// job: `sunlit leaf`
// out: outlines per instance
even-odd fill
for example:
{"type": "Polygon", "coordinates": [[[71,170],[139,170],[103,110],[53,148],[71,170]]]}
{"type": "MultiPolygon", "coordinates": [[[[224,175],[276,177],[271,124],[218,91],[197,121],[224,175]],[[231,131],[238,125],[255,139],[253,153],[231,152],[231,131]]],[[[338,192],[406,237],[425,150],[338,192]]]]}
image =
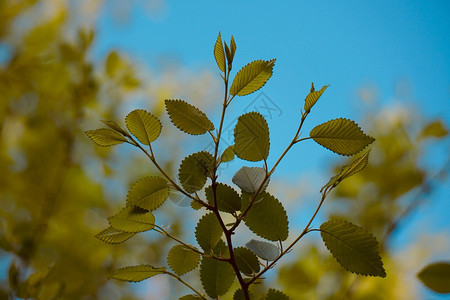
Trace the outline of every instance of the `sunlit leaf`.
{"type": "Polygon", "coordinates": [[[150,143],[156,140],[160,134],[162,126],[159,120],[154,116],[148,112],[142,109],[138,109],[131,112],[127,115],[125,119],[128,130],[142,143],[146,145],[150,145],[150,143]]]}
{"type": "Polygon", "coordinates": [[[103,123],[112,129],[120,133],[125,136],[128,136],[128,133],[116,123],[114,121],[110,121],[102,120],[103,123]]]}
{"type": "Polygon", "coordinates": [[[255,193],[264,181],[260,191],[261,192],[265,190],[269,182],[269,177],[264,182],[266,176],[266,172],[263,168],[255,167],[243,167],[237,172],[236,172],[232,179],[233,184],[234,183],[245,192],[250,193],[255,193]]]}
{"type": "Polygon", "coordinates": [[[250,94],[258,90],[263,87],[270,77],[271,77],[275,59],[269,60],[271,61],[257,60],[252,62],[243,67],[237,74],[234,79],[230,89],[230,94],[233,95],[242,96],[250,94]]]}
{"type": "Polygon", "coordinates": [[[282,292],[274,289],[269,289],[266,295],[265,300],[289,300],[289,297],[282,292]]]}
{"type": "MultiPolygon", "coordinates": [[[[329,85],[325,85],[318,91],[311,91],[309,95],[306,97],[304,107],[305,112],[308,113],[311,109],[313,106],[318,100],[329,85]]],[[[312,90],[314,86],[312,84],[312,90]]]]}
{"type": "Polygon", "coordinates": [[[96,238],[106,243],[113,244],[119,244],[127,240],[135,235],[135,233],[131,232],[125,232],[117,229],[110,226],[102,231],[95,235],[96,238]]]}
{"type": "Polygon", "coordinates": [[[247,248],[243,247],[239,247],[234,249],[234,254],[237,266],[242,273],[249,275],[259,272],[260,268],[259,260],[255,254],[247,248]]]}
{"type": "Polygon", "coordinates": [[[215,247],[221,238],[223,233],[222,228],[219,222],[214,213],[210,212],[212,213],[205,214],[199,221],[196,227],[195,234],[196,239],[201,248],[207,253],[209,253],[211,249],[215,247]]]}
{"type": "Polygon", "coordinates": [[[204,113],[194,106],[189,104],[182,100],[165,100],[166,109],[172,122],[176,127],[185,132],[189,134],[196,135],[204,134],[208,131],[214,130],[214,126],[213,124],[204,113]]]}
{"type": "Polygon", "coordinates": [[[85,132],[90,139],[97,145],[102,147],[106,147],[115,145],[127,142],[127,140],[121,133],[117,132],[114,130],[106,128],[99,128],[101,129],[91,130],[85,131],[85,132]]]}
{"type": "Polygon", "coordinates": [[[217,64],[219,68],[222,72],[225,72],[226,70],[225,57],[222,40],[221,37],[221,33],[219,32],[214,48],[214,56],[217,64]]]}
{"type": "Polygon", "coordinates": [[[352,155],[358,153],[375,140],[374,138],[365,134],[355,122],[344,118],[339,118],[327,122],[317,126],[310,132],[310,137],[319,144],[328,149],[340,155],[352,155]]]}
{"type": "Polygon", "coordinates": [[[427,287],[435,292],[440,293],[450,293],[450,262],[437,262],[427,266],[420,271],[417,276],[422,282],[427,287]]]}
{"type": "Polygon", "coordinates": [[[125,281],[134,282],[138,282],[146,279],[156,275],[165,273],[166,267],[156,268],[149,265],[138,265],[134,266],[126,267],[114,270],[109,274],[109,278],[114,279],[125,281]]]}
{"type": "Polygon", "coordinates": [[[169,194],[169,187],[166,180],[159,177],[154,176],[150,177],[145,177],[132,186],[128,194],[127,199],[127,205],[134,205],[150,211],[154,210],[161,206],[167,198],[169,194]]]}
{"type": "Polygon", "coordinates": [[[114,228],[126,232],[131,232],[133,233],[146,231],[150,230],[154,228],[155,219],[152,213],[145,209],[135,206],[127,206],[115,215],[108,218],[110,225],[114,228]]]}
{"type": "MultiPolygon", "coordinates": [[[[241,199],[239,194],[231,187],[227,185],[219,182],[216,188],[217,207],[221,211],[232,213],[241,209],[241,199]]],[[[214,200],[211,185],[205,189],[206,197],[210,205],[214,205],[214,200]]]]}
{"type": "Polygon", "coordinates": [[[176,245],[172,247],[168,254],[167,261],[171,269],[178,275],[182,275],[191,271],[195,269],[198,265],[200,261],[200,254],[190,249],[183,245],[176,245]]]}
{"type": "Polygon", "coordinates": [[[233,35],[231,36],[230,45],[231,61],[233,61],[235,54],[237,48],[236,45],[233,35]]]}
{"type": "Polygon", "coordinates": [[[210,297],[215,298],[224,294],[229,290],[235,278],[235,274],[233,268],[229,263],[211,258],[203,257],[200,268],[200,277],[203,287],[205,291],[210,297]]]}
{"type": "Polygon", "coordinates": [[[224,150],[224,151],[221,156],[221,162],[228,162],[234,159],[235,156],[233,148],[234,146],[232,145],[228,147],[224,150]]]}
{"type": "Polygon", "coordinates": [[[264,117],[259,112],[249,112],[239,117],[234,132],[234,139],[235,143],[233,149],[235,153],[239,158],[250,161],[259,161],[267,158],[269,153],[270,144],[269,135],[269,127],[264,117]]]}
{"type": "Polygon", "coordinates": [[[179,179],[181,184],[186,191],[186,192],[191,193],[201,190],[205,184],[209,173],[212,170],[214,159],[210,153],[205,151],[201,151],[193,154],[185,158],[181,163],[178,174],[179,179]]]}
{"type": "Polygon", "coordinates": [[[385,277],[386,275],[378,250],[378,243],[374,237],[364,229],[346,221],[340,220],[332,220],[322,224],[320,227],[321,236],[326,246],[338,262],[348,271],[362,275],[385,277]]]}
{"type": "Polygon", "coordinates": [[[280,250],[274,245],[270,243],[262,241],[258,241],[253,239],[246,243],[246,247],[249,249],[263,260],[272,261],[277,258],[280,253],[280,250]]]}

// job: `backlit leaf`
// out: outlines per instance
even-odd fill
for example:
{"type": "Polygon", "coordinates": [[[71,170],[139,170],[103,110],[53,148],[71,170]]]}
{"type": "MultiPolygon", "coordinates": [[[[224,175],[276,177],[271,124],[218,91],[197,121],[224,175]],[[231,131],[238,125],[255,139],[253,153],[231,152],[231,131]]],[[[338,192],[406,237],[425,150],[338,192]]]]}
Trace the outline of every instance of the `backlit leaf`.
{"type": "Polygon", "coordinates": [[[338,262],[347,270],[351,272],[363,275],[385,277],[386,275],[378,250],[378,243],[374,237],[364,229],[346,221],[340,220],[332,220],[321,224],[320,229],[322,238],[326,246],[338,262]]]}
{"type": "Polygon", "coordinates": [[[263,187],[260,189],[260,193],[265,190],[269,182],[269,178],[265,181],[266,172],[263,168],[255,167],[243,167],[237,172],[236,172],[232,179],[233,184],[234,183],[245,192],[254,194],[258,189],[263,182],[264,181],[263,187]]]}
{"type": "Polygon", "coordinates": [[[154,210],[161,206],[167,198],[169,194],[169,187],[166,180],[159,177],[153,176],[151,177],[145,177],[132,186],[128,194],[127,199],[127,205],[134,205],[150,211],[154,210]]]}
{"type": "Polygon", "coordinates": [[[126,267],[114,270],[109,274],[109,278],[125,281],[134,282],[138,282],[146,279],[156,275],[165,273],[166,267],[156,268],[149,265],[138,265],[134,266],[126,267]]]}
{"type": "Polygon", "coordinates": [[[149,145],[159,137],[162,127],[160,121],[154,116],[148,112],[142,109],[138,109],[131,112],[125,117],[126,125],[128,129],[142,144],[149,145]]]}
{"type": "MultiPolygon", "coordinates": [[[[329,85],[325,85],[318,91],[313,91],[306,97],[305,102],[304,109],[307,114],[311,109],[313,106],[318,100],[329,85]]],[[[313,88],[313,85],[312,86],[313,88]]]]}
{"type": "Polygon", "coordinates": [[[273,289],[269,289],[266,295],[265,300],[289,300],[289,297],[280,291],[273,289]]]}
{"type": "Polygon", "coordinates": [[[280,253],[280,250],[274,245],[270,243],[262,241],[259,241],[252,239],[245,246],[258,256],[264,260],[271,261],[272,261],[277,258],[280,253]]]}
{"type": "Polygon", "coordinates": [[[259,112],[249,112],[239,117],[234,132],[234,138],[235,144],[233,148],[234,152],[239,158],[250,161],[259,161],[267,158],[269,153],[270,144],[269,135],[269,127],[264,117],[259,112]]]}
{"type": "Polygon", "coordinates": [[[310,135],[317,143],[334,152],[341,155],[352,155],[358,153],[375,140],[374,138],[365,134],[355,122],[344,118],[339,118],[327,122],[317,126],[311,130],[310,135]]]}
{"type": "Polygon", "coordinates": [[[259,272],[260,268],[259,260],[255,254],[247,248],[243,247],[239,247],[234,249],[234,254],[237,266],[242,273],[249,275],[259,272]]]}
{"type": "Polygon", "coordinates": [[[171,269],[178,275],[182,275],[191,271],[195,269],[198,265],[200,261],[200,254],[190,249],[183,245],[176,245],[172,247],[168,254],[167,261],[171,269]]]}
{"type": "Polygon", "coordinates": [[[128,133],[116,123],[114,121],[110,121],[102,120],[103,123],[112,129],[120,133],[125,136],[128,136],[128,133]]]}
{"type": "MultiPolygon", "coordinates": [[[[233,296],[233,300],[246,300],[245,297],[244,293],[242,289],[237,289],[233,296]]],[[[256,299],[254,295],[249,291],[248,290],[250,300],[254,300],[256,299]]]]}
{"type": "Polygon", "coordinates": [[[110,226],[102,231],[95,235],[96,238],[106,243],[113,244],[119,244],[127,240],[135,235],[135,233],[129,232],[125,232],[117,229],[110,226]]]}
{"type": "Polygon", "coordinates": [[[188,193],[192,193],[201,190],[205,184],[209,173],[212,170],[214,159],[210,153],[205,151],[201,151],[193,154],[185,158],[182,162],[179,169],[178,175],[180,182],[183,187],[188,193]]]}
{"type": "Polygon", "coordinates": [[[222,239],[220,239],[217,244],[213,249],[213,253],[217,256],[224,258],[230,258],[229,251],[228,247],[222,239]]]}
{"type": "Polygon", "coordinates": [[[450,293],[450,262],[438,262],[429,265],[422,269],[417,275],[424,285],[435,292],[440,293],[450,293]]]}
{"type": "Polygon", "coordinates": [[[201,248],[207,253],[217,245],[223,233],[222,228],[219,222],[214,213],[210,212],[210,213],[204,215],[199,221],[196,227],[195,234],[196,239],[201,248]]]}
{"type": "Polygon", "coordinates": [[[420,135],[421,138],[427,138],[431,137],[440,138],[444,137],[448,135],[448,131],[444,123],[440,120],[435,120],[427,125],[422,131],[420,135]]]}
{"type": "Polygon", "coordinates": [[[234,147],[233,145],[228,147],[224,150],[224,151],[221,156],[221,162],[228,162],[234,159],[235,156],[233,148],[234,147]]]}
{"type": "Polygon", "coordinates": [[[106,128],[99,128],[101,129],[91,130],[85,131],[85,132],[90,139],[97,145],[102,147],[106,147],[115,145],[127,142],[127,140],[121,133],[117,132],[114,130],[106,128]]]}
{"type": "Polygon", "coordinates": [[[214,56],[217,64],[219,68],[222,72],[225,72],[226,70],[225,65],[226,67],[225,61],[225,57],[222,40],[221,39],[221,33],[219,32],[214,48],[214,56]]]}
{"type": "Polygon", "coordinates": [[[242,96],[250,94],[258,90],[265,85],[265,84],[272,75],[273,67],[276,59],[269,60],[271,61],[257,60],[252,62],[243,67],[237,74],[234,79],[230,89],[230,94],[233,95],[242,96]]]}
{"type": "Polygon", "coordinates": [[[152,213],[145,209],[135,206],[127,206],[115,215],[108,218],[110,225],[114,228],[126,232],[133,232],[133,233],[146,231],[150,230],[154,228],[155,219],[152,213]]]}
{"type": "MultiPolygon", "coordinates": [[[[218,183],[216,190],[217,206],[220,211],[228,212],[231,213],[240,210],[241,206],[241,198],[239,194],[231,187],[225,184],[218,183]]],[[[205,189],[206,197],[210,205],[214,205],[214,200],[211,185],[205,189]]]]}
{"type": "Polygon", "coordinates": [[[196,135],[204,134],[208,131],[214,130],[214,126],[213,124],[204,113],[194,106],[189,104],[182,100],[165,100],[166,109],[172,122],[176,127],[185,132],[189,134],[196,135]]]}
{"type": "Polygon", "coordinates": [[[203,287],[205,291],[210,297],[215,298],[224,294],[229,290],[235,278],[235,274],[233,268],[229,263],[222,261],[217,260],[212,258],[204,257],[202,260],[200,268],[200,277],[203,287]]]}

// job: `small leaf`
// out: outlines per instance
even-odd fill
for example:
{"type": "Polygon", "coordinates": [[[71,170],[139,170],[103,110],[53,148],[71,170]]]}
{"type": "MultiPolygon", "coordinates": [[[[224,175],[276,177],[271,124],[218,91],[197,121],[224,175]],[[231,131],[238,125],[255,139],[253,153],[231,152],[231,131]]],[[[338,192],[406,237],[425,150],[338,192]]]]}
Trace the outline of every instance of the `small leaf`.
{"type": "Polygon", "coordinates": [[[280,291],[273,289],[269,289],[266,295],[265,300],[289,300],[289,297],[280,291]]]}
{"type": "Polygon", "coordinates": [[[213,253],[217,256],[224,258],[230,258],[229,251],[228,247],[222,239],[220,239],[217,244],[213,249],[213,253]]]}
{"type": "Polygon", "coordinates": [[[222,72],[225,72],[226,71],[225,64],[225,57],[222,40],[221,39],[221,33],[219,32],[214,48],[214,56],[217,64],[219,68],[222,72]]]}
{"type": "Polygon", "coordinates": [[[234,159],[235,156],[233,148],[234,146],[232,145],[228,147],[224,150],[224,151],[221,156],[221,162],[228,162],[234,159]]]}
{"type": "Polygon", "coordinates": [[[110,121],[102,120],[103,123],[112,129],[120,133],[124,136],[129,136],[128,132],[122,128],[116,123],[114,121],[110,121]]]}
{"type": "Polygon", "coordinates": [[[216,298],[226,293],[230,289],[235,277],[233,267],[229,263],[222,261],[217,260],[212,258],[204,257],[202,260],[200,268],[200,276],[203,287],[206,293],[212,298],[216,298]]]}
{"type": "Polygon", "coordinates": [[[241,190],[245,192],[254,194],[258,189],[264,181],[264,185],[261,187],[260,192],[265,190],[269,182],[269,177],[265,182],[264,180],[266,175],[266,171],[262,168],[256,167],[243,167],[237,172],[236,172],[231,181],[236,184],[241,190]]]}
{"type": "Polygon", "coordinates": [[[126,125],[128,129],[142,144],[149,145],[159,137],[162,127],[160,121],[154,116],[148,112],[142,109],[138,109],[131,112],[125,117],[126,125]]]}
{"type": "Polygon", "coordinates": [[[195,235],[198,243],[203,250],[207,253],[209,253],[211,249],[215,247],[221,238],[223,232],[221,226],[214,213],[210,212],[212,213],[205,214],[199,221],[196,227],[195,235]]]}
{"type": "MultiPolygon", "coordinates": [[[[238,193],[231,187],[225,184],[219,183],[216,188],[217,207],[221,211],[232,213],[241,209],[241,199],[238,193]]],[[[211,185],[205,189],[206,197],[210,205],[214,205],[214,200],[211,185]]]]}
{"type": "Polygon", "coordinates": [[[440,293],[450,293],[450,262],[437,262],[427,266],[420,271],[417,276],[421,280],[424,285],[435,292],[440,293]]]}
{"type": "Polygon", "coordinates": [[[169,194],[169,187],[166,180],[162,178],[153,176],[151,177],[144,177],[134,185],[133,185],[128,194],[127,199],[127,205],[134,205],[150,211],[154,210],[161,206],[165,201],[169,194]]]}
{"type": "MultiPolygon", "coordinates": [[[[233,300],[246,300],[245,297],[244,293],[242,289],[237,289],[233,296],[233,300]]],[[[248,290],[249,295],[249,299],[251,300],[255,300],[256,299],[254,295],[249,291],[248,290]]]]}
{"type": "Polygon", "coordinates": [[[258,90],[265,85],[265,84],[272,75],[273,67],[276,59],[273,59],[269,61],[257,60],[250,63],[245,66],[238,72],[233,81],[230,90],[230,94],[233,95],[242,96],[250,94],[258,90]]]}
{"type": "Polygon", "coordinates": [[[435,120],[427,125],[423,130],[420,135],[421,138],[428,138],[432,137],[436,138],[440,138],[444,137],[448,135],[448,131],[444,123],[440,120],[435,120]]]}
{"type": "Polygon", "coordinates": [[[236,49],[237,48],[236,45],[233,35],[231,37],[230,43],[230,47],[231,61],[233,61],[235,55],[236,49]]]}
{"type": "Polygon", "coordinates": [[[193,193],[202,189],[206,182],[207,177],[212,170],[214,159],[210,153],[205,151],[201,151],[193,154],[185,158],[182,162],[179,169],[178,176],[181,184],[185,190],[189,193],[193,193]]]}
{"type": "Polygon", "coordinates": [[[204,207],[203,206],[201,203],[200,203],[196,201],[192,200],[190,204],[191,208],[195,209],[193,210],[198,210],[204,207]]]}
{"type": "Polygon", "coordinates": [[[203,299],[197,295],[191,294],[187,295],[186,295],[179,298],[179,300],[196,300],[203,299]]]}
{"type": "Polygon", "coordinates": [[[127,139],[121,134],[111,129],[105,128],[99,128],[101,129],[91,130],[85,131],[85,132],[90,139],[97,145],[103,147],[107,147],[127,142],[127,139]]]}
{"type": "Polygon", "coordinates": [[[95,235],[96,238],[106,243],[111,244],[119,244],[127,240],[135,235],[136,233],[129,232],[125,232],[117,229],[110,226],[102,231],[95,235]]]}
{"type": "Polygon", "coordinates": [[[108,218],[110,225],[114,228],[126,232],[131,232],[133,233],[146,231],[150,230],[154,228],[155,219],[152,213],[145,209],[135,206],[127,206],[115,215],[108,218]]]}
{"type": "Polygon", "coordinates": [[[215,129],[213,124],[204,113],[194,106],[187,103],[187,102],[180,100],[165,100],[166,109],[173,124],[178,128],[184,132],[194,135],[200,135],[215,129]]]}
{"type": "Polygon", "coordinates": [[[108,76],[113,77],[117,72],[122,67],[123,63],[116,51],[111,51],[108,55],[107,60],[106,58],[105,70],[108,76]]]}
{"type": "Polygon", "coordinates": [[[109,278],[114,279],[125,281],[134,282],[138,282],[156,275],[165,273],[166,267],[156,268],[149,265],[138,265],[134,266],[126,267],[114,270],[109,274],[109,278]]]}
{"type": "Polygon", "coordinates": [[[312,83],[312,88],[310,94],[306,97],[305,102],[304,109],[306,113],[310,113],[309,112],[313,106],[318,100],[329,85],[326,85],[322,87],[319,91],[314,91],[314,87],[312,83]]]}
{"type": "Polygon", "coordinates": [[[344,118],[339,118],[327,122],[317,126],[311,130],[310,135],[317,143],[334,152],[341,155],[352,155],[358,153],[375,140],[374,138],[365,134],[355,122],[344,118]]]}
{"type": "MultiPolygon", "coordinates": [[[[266,192],[259,194],[254,201],[252,206],[245,216],[244,221],[248,228],[257,235],[268,240],[275,241],[283,241],[287,239],[288,235],[288,221],[286,212],[281,203],[274,197],[266,192]]],[[[252,195],[246,193],[242,195],[243,203],[242,210],[249,205],[249,200],[252,195]]]]}
{"type": "Polygon", "coordinates": [[[259,241],[252,239],[245,246],[249,249],[262,259],[264,260],[271,261],[275,260],[278,256],[280,254],[280,250],[274,245],[270,243],[262,241],[259,241]]]}
{"type": "Polygon", "coordinates": [[[176,245],[172,247],[168,254],[167,260],[169,265],[174,272],[180,276],[193,270],[197,267],[200,261],[200,254],[190,249],[183,245],[176,245]]]}
{"type": "Polygon", "coordinates": [[[241,272],[247,275],[250,275],[254,273],[258,273],[260,269],[260,266],[259,261],[255,254],[247,248],[241,247],[239,247],[234,249],[234,254],[237,266],[241,272]]]}
{"type": "Polygon", "coordinates": [[[234,138],[235,144],[233,148],[234,152],[239,158],[250,161],[259,161],[267,158],[269,153],[270,144],[269,135],[269,127],[264,117],[259,112],[249,112],[239,117],[234,132],[234,138]]]}
{"type": "Polygon", "coordinates": [[[324,223],[320,226],[321,236],[326,246],[338,262],[347,270],[356,274],[374,276],[385,277],[386,275],[381,259],[378,252],[378,243],[374,237],[364,229],[346,221],[340,220],[332,220],[324,223]]]}

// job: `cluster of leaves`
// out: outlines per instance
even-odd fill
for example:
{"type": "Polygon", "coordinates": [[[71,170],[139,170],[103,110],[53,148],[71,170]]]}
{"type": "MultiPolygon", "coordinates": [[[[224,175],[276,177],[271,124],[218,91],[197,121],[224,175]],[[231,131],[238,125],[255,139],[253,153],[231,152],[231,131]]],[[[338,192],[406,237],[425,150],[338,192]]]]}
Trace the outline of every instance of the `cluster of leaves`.
{"type": "MultiPolygon", "coordinates": [[[[248,95],[262,88],[271,76],[275,60],[256,60],[243,67],[236,75],[228,88],[236,47],[233,36],[229,45],[222,43],[220,33],[214,47],[214,55],[224,81],[225,91],[221,117],[218,129],[200,109],[182,100],[165,100],[166,110],[173,124],[182,131],[191,135],[209,134],[215,145],[214,152],[200,151],[185,157],[179,166],[178,183],[161,168],[153,151],[152,144],[160,135],[163,126],[157,117],[144,110],[133,110],[125,119],[126,129],[111,121],[103,121],[107,128],[86,131],[87,136],[99,146],[107,147],[123,143],[128,143],[142,150],[161,173],[163,177],[145,177],[132,186],[127,197],[126,206],[118,213],[108,218],[110,226],[98,234],[97,238],[108,243],[121,243],[140,232],[153,230],[178,242],[168,253],[167,262],[174,273],[163,267],[140,265],[116,269],[110,274],[111,278],[133,282],[140,281],[158,274],[167,274],[177,279],[193,290],[197,295],[187,295],[180,299],[206,298],[203,294],[182,279],[182,275],[194,269],[200,264],[200,277],[203,288],[209,297],[215,298],[228,292],[234,280],[238,280],[240,287],[234,294],[234,299],[251,299],[249,287],[254,283],[296,244],[308,232],[319,231],[326,246],[341,265],[349,271],[357,274],[384,277],[385,273],[378,251],[378,244],[374,237],[363,228],[341,219],[329,220],[316,229],[311,228],[311,224],[328,194],[343,180],[362,170],[367,164],[369,151],[356,158],[323,186],[321,200],[316,210],[300,235],[286,247],[282,244],[289,236],[288,219],[286,211],[278,199],[265,191],[271,176],[286,153],[298,142],[309,139],[338,154],[346,156],[357,154],[373,142],[374,138],[365,134],[355,122],[342,118],[331,120],[313,128],[308,137],[300,138],[300,131],[307,116],[328,86],[316,91],[313,84],[306,98],[299,127],[292,140],[270,170],[267,163],[270,147],[269,127],[263,115],[257,112],[250,112],[240,116],[234,130],[234,144],[219,154],[219,145],[226,109],[235,97],[248,95]],[[206,209],[195,229],[195,236],[200,249],[179,239],[157,223],[152,212],[164,203],[172,189],[191,199],[192,209],[206,209]],[[217,171],[221,164],[231,161],[235,156],[243,160],[263,163],[262,167],[242,167],[234,176],[232,181],[240,190],[218,181],[217,171]],[[232,240],[235,230],[242,222],[259,237],[277,244],[259,240],[251,240],[243,247],[234,247],[232,240]],[[228,225],[223,222],[223,213],[231,215],[236,220],[228,225]],[[199,192],[204,189],[206,200],[200,197],[199,192]]],[[[281,291],[269,290],[265,299],[288,299],[281,291]]]]}

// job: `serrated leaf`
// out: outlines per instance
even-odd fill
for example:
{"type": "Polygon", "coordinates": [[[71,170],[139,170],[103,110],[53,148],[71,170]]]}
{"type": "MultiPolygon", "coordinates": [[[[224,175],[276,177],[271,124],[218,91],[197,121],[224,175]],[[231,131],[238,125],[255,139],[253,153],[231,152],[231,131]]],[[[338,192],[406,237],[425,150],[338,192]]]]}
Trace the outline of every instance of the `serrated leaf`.
{"type": "Polygon", "coordinates": [[[357,274],[373,276],[385,277],[386,275],[381,259],[378,252],[378,243],[374,237],[364,229],[349,222],[341,220],[332,220],[322,224],[320,227],[321,236],[326,246],[338,262],[347,270],[357,274]]]}
{"type": "Polygon", "coordinates": [[[131,112],[127,115],[125,119],[126,125],[128,129],[142,144],[149,145],[159,137],[162,127],[161,122],[154,116],[150,113],[142,109],[138,109],[131,112]]]}
{"type": "Polygon", "coordinates": [[[120,133],[125,136],[128,136],[128,132],[122,128],[116,123],[113,121],[102,120],[103,123],[112,129],[120,133]]]}
{"type": "Polygon", "coordinates": [[[234,145],[230,145],[232,146],[227,147],[224,151],[221,156],[221,162],[228,162],[234,159],[235,156],[234,151],[233,149],[234,145]]]}
{"type": "Polygon", "coordinates": [[[264,260],[271,261],[275,260],[278,256],[280,254],[280,250],[274,245],[270,243],[262,241],[259,241],[252,239],[245,246],[258,256],[264,260]]]}
{"type": "Polygon", "coordinates": [[[214,56],[217,64],[219,68],[222,72],[226,72],[225,57],[223,46],[223,45],[221,37],[221,33],[219,31],[219,34],[215,43],[214,50],[214,56]]]}
{"type": "Polygon", "coordinates": [[[222,228],[214,213],[210,212],[212,213],[205,214],[199,221],[196,227],[195,236],[198,243],[203,250],[207,253],[217,245],[223,233],[222,228]]]}
{"type": "MultiPolygon", "coordinates": [[[[318,100],[329,85],[324,85],[319,91],[311,91],[309,95],[307,96],[305,100],[304,109],[306,113],[310,113],[309,112],[313,106],[318,100]]],[[[312,86],[312,90],[313,90],[313,84],[312,86]]]]}
{"type": "Polygon", "coordinates": [[[265,182],[264,180],[266,175],[266,171],[262,168],[256,167],[243,167],[237,172],[236,172],[231,181],[236,184],[241,190],[245,192],[254,194],[258,189],[263,182],[264,182],[263,186],[261,187],[260,192],[265,190],[269,182],[269,177],[265,182]]]}
{"type": "Polygon", "coordinates": [[[230,90],[230,94],[233,95],[242,96],[250,94],[258,90],[265,85],[265,84],[272,75],[273,67],[275,63],[275,58],[269,61],[257,60],[250,63],[245,66],[238,72],[233,81],[230,90]]]}
{"type": "Polygon", "coordinates": [[[134,205],[150,211],[154,210],[161,206],[167,198],[169,194],[169,187],[166,180],[159,177],[153,176],[151,177],[145,177],[132,186],[128,194],[127,199],[127,205],[134,205]]]}
{"type": "MultiPolygon", "coordinates": [[[[245,216],[244,221],[248,228],[257,235],[271,241],[283,241],[287,239],[288,235],[288,220],[286,212],[281,203],[274,197],[266,192],[261,192],[255,199],[252,206],[245,216]]],[[[247,193],[243,193],[242,197],[243,203],[242,210],[249,205],[249,202],[251,195],[247,193]]]]}
{"type": "Polygon", "coordinates": [[[269,289],[266,295],[265,300],[289,300],[289,297],[280,291],[279,291],[275,289],[269,289]]]}
{"type": "Polygon", "coordinates": [[[435,292],[440,293],[450,293],[450,262],[437,262],[424,267],[417,275],[424,285],[435,292]]]}
{"type": "Polygon", "coordinates": [[[176,245],[172,247],[168,254],[167,261],[170,267],[174,272],[180,276],[193,270],[197,267],[200,261],[200,254],[190,249],[183,245],[176,245]]]}
{"type": "Polygon", "coordinates": [[[222,261],[217,260],[212,258],[204,257],[202,260],[200,268],[200,277],[203,287],[205,291],[210,297],[215,298],[224,294],[229,290],[235,278],[233,267],[229,263],[222,261]]]}
{"type": "Polygon", "coordinates": [[[185,158],[182,162],[180,166],[178,176],[181,184],[186,191],[186,192],[191,193],[201,190],[205,184],[207,179],[208,175],[212,170],[214,159],[210,153],[205,151],[201,151],[193,154],[185,158]]]}
{"type": "Polygon", "coordinates": [[[200,135],[210,131],[214,130],[214,125],[208,118],[205,113],[204,113],[194,106],[189,104],[182,100],[171,100],[167,99],[165,102],[166,109],[173,124],[178,128],[184,132],[189,134],[196,135],[200,135]]]}
{"type": "MultiPolygon", "coordinates": [[[[242,289],[237,289],[233,296],[233,300],[246,300],[244,293],[242,289]]],[[[256,299],[254,295],[249,291],[248,290],[249,298],[251,300],[252,300],[256,299]]]]}
{"type": "Polygon", "coordinates": [[[127,240],[135,235],[136,233],[129,232],[125,232],[117,229],[110,226],[102,231],[95,235],[96,238],[106,243],[111,244],[119,244],[127,240]]]}
{"type": "Polygon", "coordinates": [[[224,258],[230,258],[229,251],[228,247],[222,239],[220,239],[217,244],[213,249],[213,253],[217,256],[224,258]]]}
{"type": "Polygon", "coordinates": [[[343,180],[359,172],[365,168],[368,162],[368,158],[370,151],[371,150],[368,150],[361,156],[353,160],[351,164],[344,166],[338,174],[330,178],[330,179],[327,184],[322,187],[320,191],[320,192],[327,187],[336,186],[343,180]]]}
{"type": "MultiPolygon", "coordinates": [[[[231,187],[227,185],[219,182],[216,188],[217,207],[221,211],[232,213],[241,209],[241,199],[239,194],[231,187]]],[[[209,204],[214,205],[214,200],[211,185],[205,189],[205,194],[209,204]]]]}
{"type": "Polygon", "coordinates": [[[240,271],[245,274],[250,275],[254,273],[258,273],[260,269],[260,266],[259,261],[256,255],[251,251],[247,248],[241,247],[239,247],[234,249],[234,255],[236,262],[237,265],[240,271]]]}
{"type": "Polygon", "coordinates": [[[126,267],[114,270],[109,274],[109,278],[112,279],[123,280],[121,281],[137,282],[141,281],[156,275],[165,273],[166,267],[156,268],[149,265],[138,265],[134,266],[126,267]]]}
{"type": "Polygon", "coordinates": [[[236,45],[233,35],[231,37],[230,43],[230,47],[231,61],[233,61],[235,54],[237,48],[236,45]]]}
{"type": "Polygon", "coordinates": [[[85,131],[86,135],[97,145],[103,147],[107,147],[127,142],[127,140],[122,134],[117,132],[114,130],[106,128],[99,128],[101,129],[91,130],[85,131]]]}
{"type": "Polygon", "coordinates": [[[267,158],[269,153],[270,146],[269,131],[268,125],[264,117],[259,112],[249,112],[239,117],[234,132],[234,139],[235,143],[233,148],[234,152],[239,158],[250,161],[259,161],[267,158]]]}
{"type": "Polygon", "coordinates": [[[146,231],[153,229],[155,222],[155,218],[152,213],[145,209],[135,206],[127,206],[115,215],[108,218],[110,225],[114,228],[126,232],[130,232],[134,233],[146,231]]]}
{"type": "Polygon", "coordinates": [[[195,209],[193,210],[198,210],[204,207],[203,206],[201,203],[200,203],[196,201],[192,200],[190,204],[191,208],[195,209]]]}
{"type": "Polygon", "coordinates": [[[310,137],[319,144],[328,149],[340,155],[352,155],[358,153],[375,140],[374,138],[365,134],[355,122],[344,118],[338,118],[319,125],[312,129],[310,133],[310,137]]]}
{"type": "Polygon", "coordinates": [[[189,294],[190,295],[186,295],[179,298],[179,300],[194,300],[203,299],[197,295],[189,294]]]}

